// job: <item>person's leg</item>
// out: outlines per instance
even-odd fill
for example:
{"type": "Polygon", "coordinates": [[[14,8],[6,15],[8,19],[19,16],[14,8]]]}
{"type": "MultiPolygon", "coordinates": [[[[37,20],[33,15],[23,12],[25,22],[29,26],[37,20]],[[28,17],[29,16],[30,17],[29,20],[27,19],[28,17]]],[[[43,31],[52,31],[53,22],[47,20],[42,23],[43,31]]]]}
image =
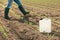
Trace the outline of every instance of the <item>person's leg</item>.
{"type": "Polygon", "coordinates": [[[14,0],[14,2],[18,4],[18,6],[22,5],[23,4],[19,1],[21,0],[14,0]]]}
{"type": "Polygon", "coordinates": [[[26,12],[21,3],[19,0],[14,0],[18,5],[19,10],[25,15],[29,13],[30,12],[26,12]]]}
{"type": "Polygon", "coordinates": [[[8,13],[9,13],[10,6],[12,5],[13,0],[8,0],[8,3],[6,9],[5,7],[4,17],[5,19],[9,19],[8,13]]]}
{"type": "Polygon", "coordinates": [[[13,0],[8,0],[7,8],[10,8],[13,2],[13,0]]]}

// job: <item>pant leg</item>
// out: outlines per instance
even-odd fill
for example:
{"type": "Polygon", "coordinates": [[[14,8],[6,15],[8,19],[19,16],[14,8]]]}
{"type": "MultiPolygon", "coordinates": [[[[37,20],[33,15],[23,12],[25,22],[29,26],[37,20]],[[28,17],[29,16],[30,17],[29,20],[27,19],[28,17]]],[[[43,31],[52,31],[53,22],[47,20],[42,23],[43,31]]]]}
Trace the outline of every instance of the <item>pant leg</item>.
{"type": "Polygon", "coordinates": [[[25,15],[28,14],[24,8],[19,0],[14,0],[18,5],[19,10],[25,15]]]}
{"type": "Polygon", "coordinates": [[[18,6],[22,5],[20,1],[18,0],[14,0],[18,5],[18,6]]]}
{"type": "Polygon", "coordinates": [[[13,0],[8,0],[7,8],[10,8],[13,2],[13,0]]]}

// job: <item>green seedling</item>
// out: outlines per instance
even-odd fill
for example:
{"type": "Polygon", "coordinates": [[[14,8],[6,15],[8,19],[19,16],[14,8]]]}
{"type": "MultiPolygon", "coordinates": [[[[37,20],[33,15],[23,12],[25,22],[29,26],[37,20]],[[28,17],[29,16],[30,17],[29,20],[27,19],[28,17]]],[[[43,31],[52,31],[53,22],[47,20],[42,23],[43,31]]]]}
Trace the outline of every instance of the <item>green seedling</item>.
{"type": "Polygon", "coordinates": [[[54,36],[54,34],[52,33],[50,33],[49,36],[51,40],[53,40],[54,36]]]}
{"type": "Polygon", "coordinates": [[[33,25],[33,23],[31,22],[29,22],[29,25],[33,25]]]}

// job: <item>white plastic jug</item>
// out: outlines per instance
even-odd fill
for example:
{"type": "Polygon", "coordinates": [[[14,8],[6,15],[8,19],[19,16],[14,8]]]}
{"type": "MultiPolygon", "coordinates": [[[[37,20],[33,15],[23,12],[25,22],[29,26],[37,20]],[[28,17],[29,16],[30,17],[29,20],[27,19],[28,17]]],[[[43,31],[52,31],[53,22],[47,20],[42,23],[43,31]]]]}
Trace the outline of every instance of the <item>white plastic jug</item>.
{"type": "Polygon", "coordinates": [[[39,31],[43,33],[50,33],[51,31],[51,19],[45,18],[41,20],[39,20],[39,31]]]}

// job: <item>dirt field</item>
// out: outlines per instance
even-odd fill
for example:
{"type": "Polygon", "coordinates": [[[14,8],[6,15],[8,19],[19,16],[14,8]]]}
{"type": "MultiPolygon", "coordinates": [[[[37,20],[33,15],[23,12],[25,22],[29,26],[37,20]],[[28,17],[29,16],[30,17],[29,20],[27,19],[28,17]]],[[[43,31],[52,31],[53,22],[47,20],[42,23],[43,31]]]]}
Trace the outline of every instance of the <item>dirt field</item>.
{"type": "Polygon", "coordinates": [[[41,0],[21,0],[25,9],[28,11],[30,11],[30,14],[33,16],[29,17],[29,21],[27,20],[23,20],[23,16],[22,18],[23,15],[19,10],[17,5],[14,3],[13,4],[11,7],[9,14],[9,16],[12,18],[9,20],[4,19],[4,9],[7,3],[7,0],[3,1],[5,0],[0,0],[0,40],[60,40],[60,1],[58,0],[48,0],[50,1],[46,0],[45,1],[41,0]],[[46,17],[51,18],[52,22],[52,33],[48,34],[40,33],[38,30],[38,28],[39,26],[38,27],[39,23],[38,25],[40,18],[45,18],[46,17]]]}

